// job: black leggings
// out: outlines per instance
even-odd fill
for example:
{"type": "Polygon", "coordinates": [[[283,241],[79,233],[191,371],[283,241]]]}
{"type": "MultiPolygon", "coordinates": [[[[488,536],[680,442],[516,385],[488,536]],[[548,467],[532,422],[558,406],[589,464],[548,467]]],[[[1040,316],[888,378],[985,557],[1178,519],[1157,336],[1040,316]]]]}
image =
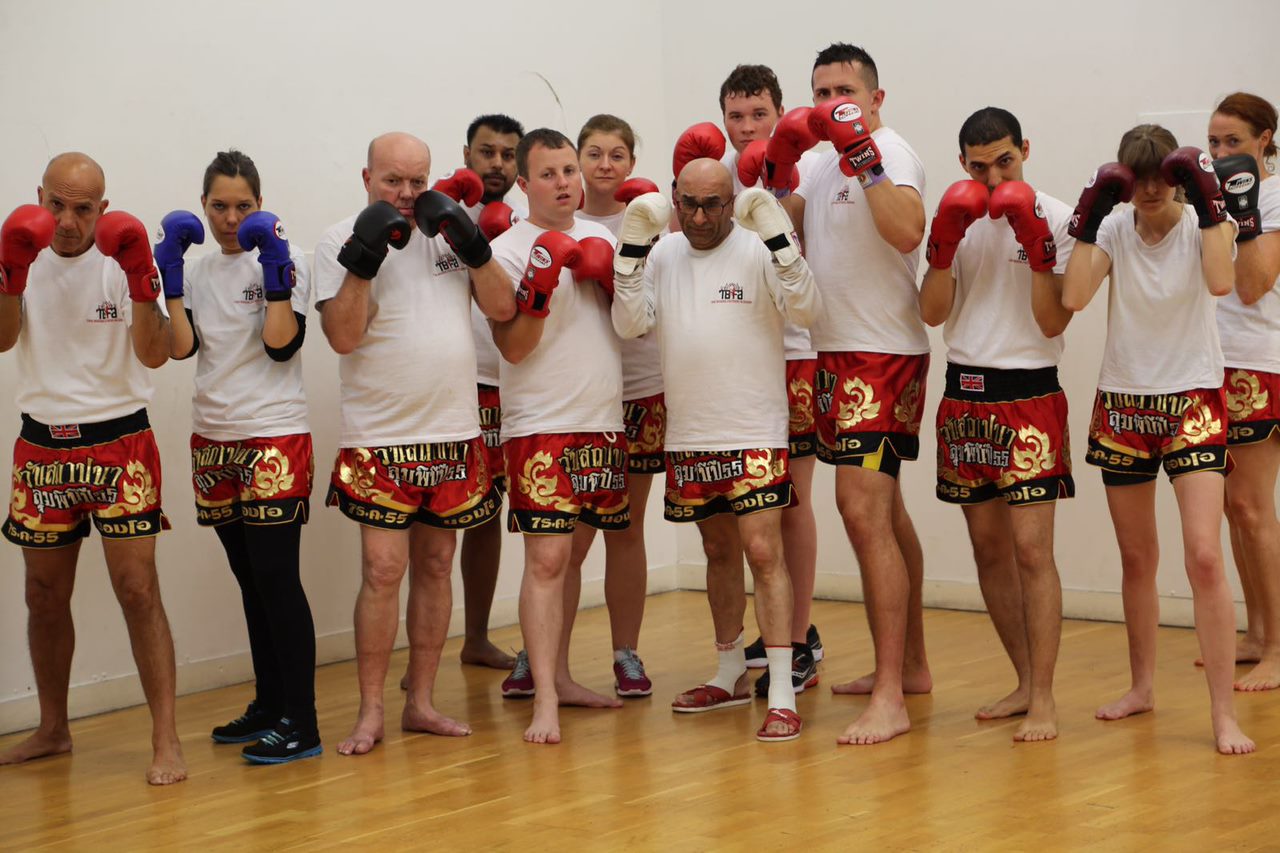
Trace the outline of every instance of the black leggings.
{"type": "Polygon", "coordinates": [[[215,527],[241,591],[256,682],[256,702],[260,708],[288,717],[303,730],[316,729],[315,694],[315,631],[310,607],[300,579],[299,557],[301,524],[253,525],[237,520],[215,527]]]}

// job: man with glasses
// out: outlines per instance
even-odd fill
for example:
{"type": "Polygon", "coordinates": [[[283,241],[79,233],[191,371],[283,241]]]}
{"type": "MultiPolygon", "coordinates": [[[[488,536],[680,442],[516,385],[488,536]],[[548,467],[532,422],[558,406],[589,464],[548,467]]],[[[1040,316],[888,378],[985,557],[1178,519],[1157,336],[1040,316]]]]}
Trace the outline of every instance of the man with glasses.
{"type": "Polygon", "coordinates": [[[770,192],[752,187],[735,196],[729,170],[713,159],[696,159],[683,168],[675,186],[676,210],[682,230],[646,248],[670,218],[666,202],[656,192],[636,198],[624,214],[615,261],[614,328],[624,338],[658,329],[668,410],[665,515],[671,521],[697,523],[708,560],[708,596],[712,611],[719,668],[709,681],[675,697],[673,711],[695,713],[750,703],[743,635],[746,597],[736,554],[744,551],[755,581],[755,605],[771,672],[767,714],[756,738],[768,742],[796,739],[802,727],[790,681],[792,593],[782,550],[781,511],[795,500],[788,470],[788,423],[783,336],[784,320],[807,325],[820,313],[820,301],[812,275],[793,238],[791,222],[770,192]]]}

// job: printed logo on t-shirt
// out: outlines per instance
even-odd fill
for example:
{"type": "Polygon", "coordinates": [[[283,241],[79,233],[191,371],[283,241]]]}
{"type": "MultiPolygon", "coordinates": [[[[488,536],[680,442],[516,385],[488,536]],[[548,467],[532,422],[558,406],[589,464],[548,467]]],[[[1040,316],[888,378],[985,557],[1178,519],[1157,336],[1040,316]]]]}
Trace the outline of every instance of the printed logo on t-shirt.
{"type": "Polygon", "coordinates": [[[455,254],[451,252],[446,254],[439,256],[435,262],[433,270],[433,275],[438,276],[463,270],[463,266],[455,254]]]}
{"type": "Polygon", "coordinates": [[[857,203],[850,196],[850,186],[847,182],[835,195],[832,202],[833,205],[844,204],[852,204],[857,203]]]}
{"type": "Polygon", "coordinates": [[[87,322],[96,323],[104,323],[123,322],[123,317],[118,305],[110,300],[102,300],[93,310],[87,322]]]}
{"type": "Polygon", "coordinates": [[[732,303],[737,304],[751,304],[753,300],[747,298],[744,288],[737,283],[730,282],[721,286],[716,292],[716,297],[712,299],[712,304],[732,303]]]}
{"type": "Polygon", "coordinates": [[[239,297],[235,300],[236,304],[247,305],[255,305],[263,302],[264,298],[263,286],[261,282],[256,280],[247,284],[241,289],[239,297]]]}

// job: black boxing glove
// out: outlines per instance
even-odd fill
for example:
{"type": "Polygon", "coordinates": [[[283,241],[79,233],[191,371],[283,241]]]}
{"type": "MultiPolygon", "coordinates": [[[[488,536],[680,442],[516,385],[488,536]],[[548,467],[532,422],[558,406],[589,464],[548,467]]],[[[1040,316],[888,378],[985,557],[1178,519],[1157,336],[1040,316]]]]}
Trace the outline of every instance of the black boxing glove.
{"type": "Polygon", "coordinates": [[[371,280],[375,277],[391,246],[398,250],[407,245],[411,235],[411,225],[395,206],[385,201],[379,200],[369,205],[356,217],[352,234],[343,245],[337,257],[339,263],[358,278],[371,280]]]}
{"type": "Polygon", "coordinates": [[[1228,213],[1234,218],[1239,227],[1237,243],[1253,239],[1261,233],[1261,219],[1259,211],[1260,182],[1258,165],[1254,157],[1248,154],[1239,154],[1214,160],[1213,166],[1220,182],[1228,213]]]}
{"type": "Polygon", "coordinates": [[[424,234],[431,237],[441,234],[460,260],[474,270],[491,260],[492,255],[489,243],[462,207],[446,194],[431,189],[420,195],[415,202],[414,213],[417,224],[424,234]]]}

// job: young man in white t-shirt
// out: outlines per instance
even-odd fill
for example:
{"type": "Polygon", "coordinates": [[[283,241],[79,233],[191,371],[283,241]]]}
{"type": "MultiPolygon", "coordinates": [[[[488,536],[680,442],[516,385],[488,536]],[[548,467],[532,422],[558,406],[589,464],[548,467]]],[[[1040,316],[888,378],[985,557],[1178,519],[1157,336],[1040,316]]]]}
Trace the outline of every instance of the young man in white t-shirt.
{"type": "Polygon", "coordinates": [[[168,319],[159,301],[160,283],[144,225],[128,213],[106,212],[105,179],[100,165],[82,153],[66,153],[50,160],[38,192],[39,204],[17,207],[0,229],[0,353],[17,347],[20,379],[16,401],[24,423],[14,451],[13,492],[2,535],[23,548],[29,616],[29,638],[40,706],[40,724],[33,735],[0,754],[0,765],[71,751],[67,699],[75,639],[70,604],[81,540],[90,534],[90,520],[100,533],[109,574],[124,615],[139,676],[151,710],[153,759],[145,778],[153,785],[171,784],[187,778],[175,724],[175,665],[173,643],[160,596],[155,563],[155,536],[169,525],[161,509],[161,463],[145,410],[153,390],[146,369],[162,366],[168,358],[168,319]]]}
{"type": "Polygon", "coordinates": [[[500,367],[503,398],[502,438],[509,480],[509,529],[524,534],[525,564],[520,599],[520,620],[535,690],[532,722],[523,735],[528,743],[559,743],[559,704],[617,708],[622,703],[594,692],[572,680],[568,665],[569,640],[580,590],[581,574],[569,569],[578,522],[606,531],[625,528],[629,522],[620,345],[609,320],[614,239],[606,227],[574,217],[583,192],[576,149],[562,133],[542,127],[525,135],[517,149],[518,183],[528,198],[530,215],[494,240],[494,255],[516,293],[516,317],[494,325],[494,339],[503,358],[500,367]]]}
{"type": "Polygon", "coordinates": [[[1071,316],[1061,305],[1062,279],[1075,240],[1067,234],[1071,207],[1023,183],[1023,164],[1031,149],[1016,118],[1006,110],[988,106],[972,114],[959,129],[960,164],[972,179],[954,183],[943,196],[933,220],[928,247],[929,265],[919,296],[923,321],[932,326],[943,324],[947,348],[947,385],[937,415],[937,494],[940,500],[963,506],[986,607],[1017,673],[1018,685],[1011,694],[976,711],[978,720],[1027,715],[1013,735],[1015,741],[1050,740],[1058,735],[1052,684],[1061,630],[1061,588],[1053,553],[1055,501],[1074,495],[1067,425],[1067,402],[1058,381],[1057,368],[1064,346],[1062,334],[1071,316]]]}
{"type": "MultiPolygon", "coordinates": [[[[875,674],[833,689],[838,693],[872,693],[868,707],[840,738],[840,743],[869,744],[888,740],[910,729],[903,692],[928,692],[932,684],[924,654],[919,592],[923,574],[923,555],[896,483],[901,461],[918,457],[918,436],[929,356],[929,341],[919,313],[915,276],[924,228],[924,167],[902,137],[882,123],[880,111],[885,96],[874,61],[863,49],[836,43],[817,54],[811,77],[814,105],[807,124],[819,139],[829,139],[835,148],[806,171],[797,190],[782,201],[802,238],[826,308],[809,332],[818,355],[816,393],[818,458],[836,466],[836,501],[860,566],[875,649],[875,674]]],[[[805,145],[798,137],[790,152],[805,145]]]]}
{"type": "Polygon", "coordinates": [[[791,585],[783,554],[781,510],[795,501],[788,472],[786,375],[783,335],[784,319],[807,326],[819,312],[821,303],[814,281],[793,237],[791,224],[771,193],[754,187],[735,196],[727,167],[711,158],[689,162],[677,180],[676,204],[682,230],[659,242],[641,268],[642,254],[667,217],[666,203],[656,192],[635,199],[626,211],[620,234],[613,321],[619,334],[630,338],[656,328],[668,401],[666,517],[675,522],[697,522],[708,557],[707,585],[720,664],[715,677],[675,698],[673,711],[695,713],[750,703],[742,631],[745,603],[742,572],[734,562],[715,558],[734,551],[745,552],[755,580],[755,604],[771,677],[767,686],[768,712],[756,738],[767,742],[793,740],[802,728],[790,676],[796,647],[791,641],[791,585]]]}
{"type": "Polygon", "coordinates": [[[406,618],[410,643],[408,696],[401,720],[402,729],[451,736],[469,735],[471,728],[436,711],[431,695],[451,612],[451,571],[457,531],[484,523],[500,509],[488,472],[477,414],[474,347],[468,318],[473,297],[487,316],[504,320],[515,311],[507,279],[492,259],[489,247],[463,209],[442,193],[427,190],[431,158],[426,143],[407,134],[393,132],[373,140],[363,176],[370,206],[328,229],[316,249],[313,281],[324,334],[339,356],[343,430],[326,503],[361,524],[362,582],[354,613],[361,705],[353,732],[337,746],[340,754],[367,754],[383,736],[383,686],[397,628],[399,587],[408,564],[411,584],[406,618]]]}

